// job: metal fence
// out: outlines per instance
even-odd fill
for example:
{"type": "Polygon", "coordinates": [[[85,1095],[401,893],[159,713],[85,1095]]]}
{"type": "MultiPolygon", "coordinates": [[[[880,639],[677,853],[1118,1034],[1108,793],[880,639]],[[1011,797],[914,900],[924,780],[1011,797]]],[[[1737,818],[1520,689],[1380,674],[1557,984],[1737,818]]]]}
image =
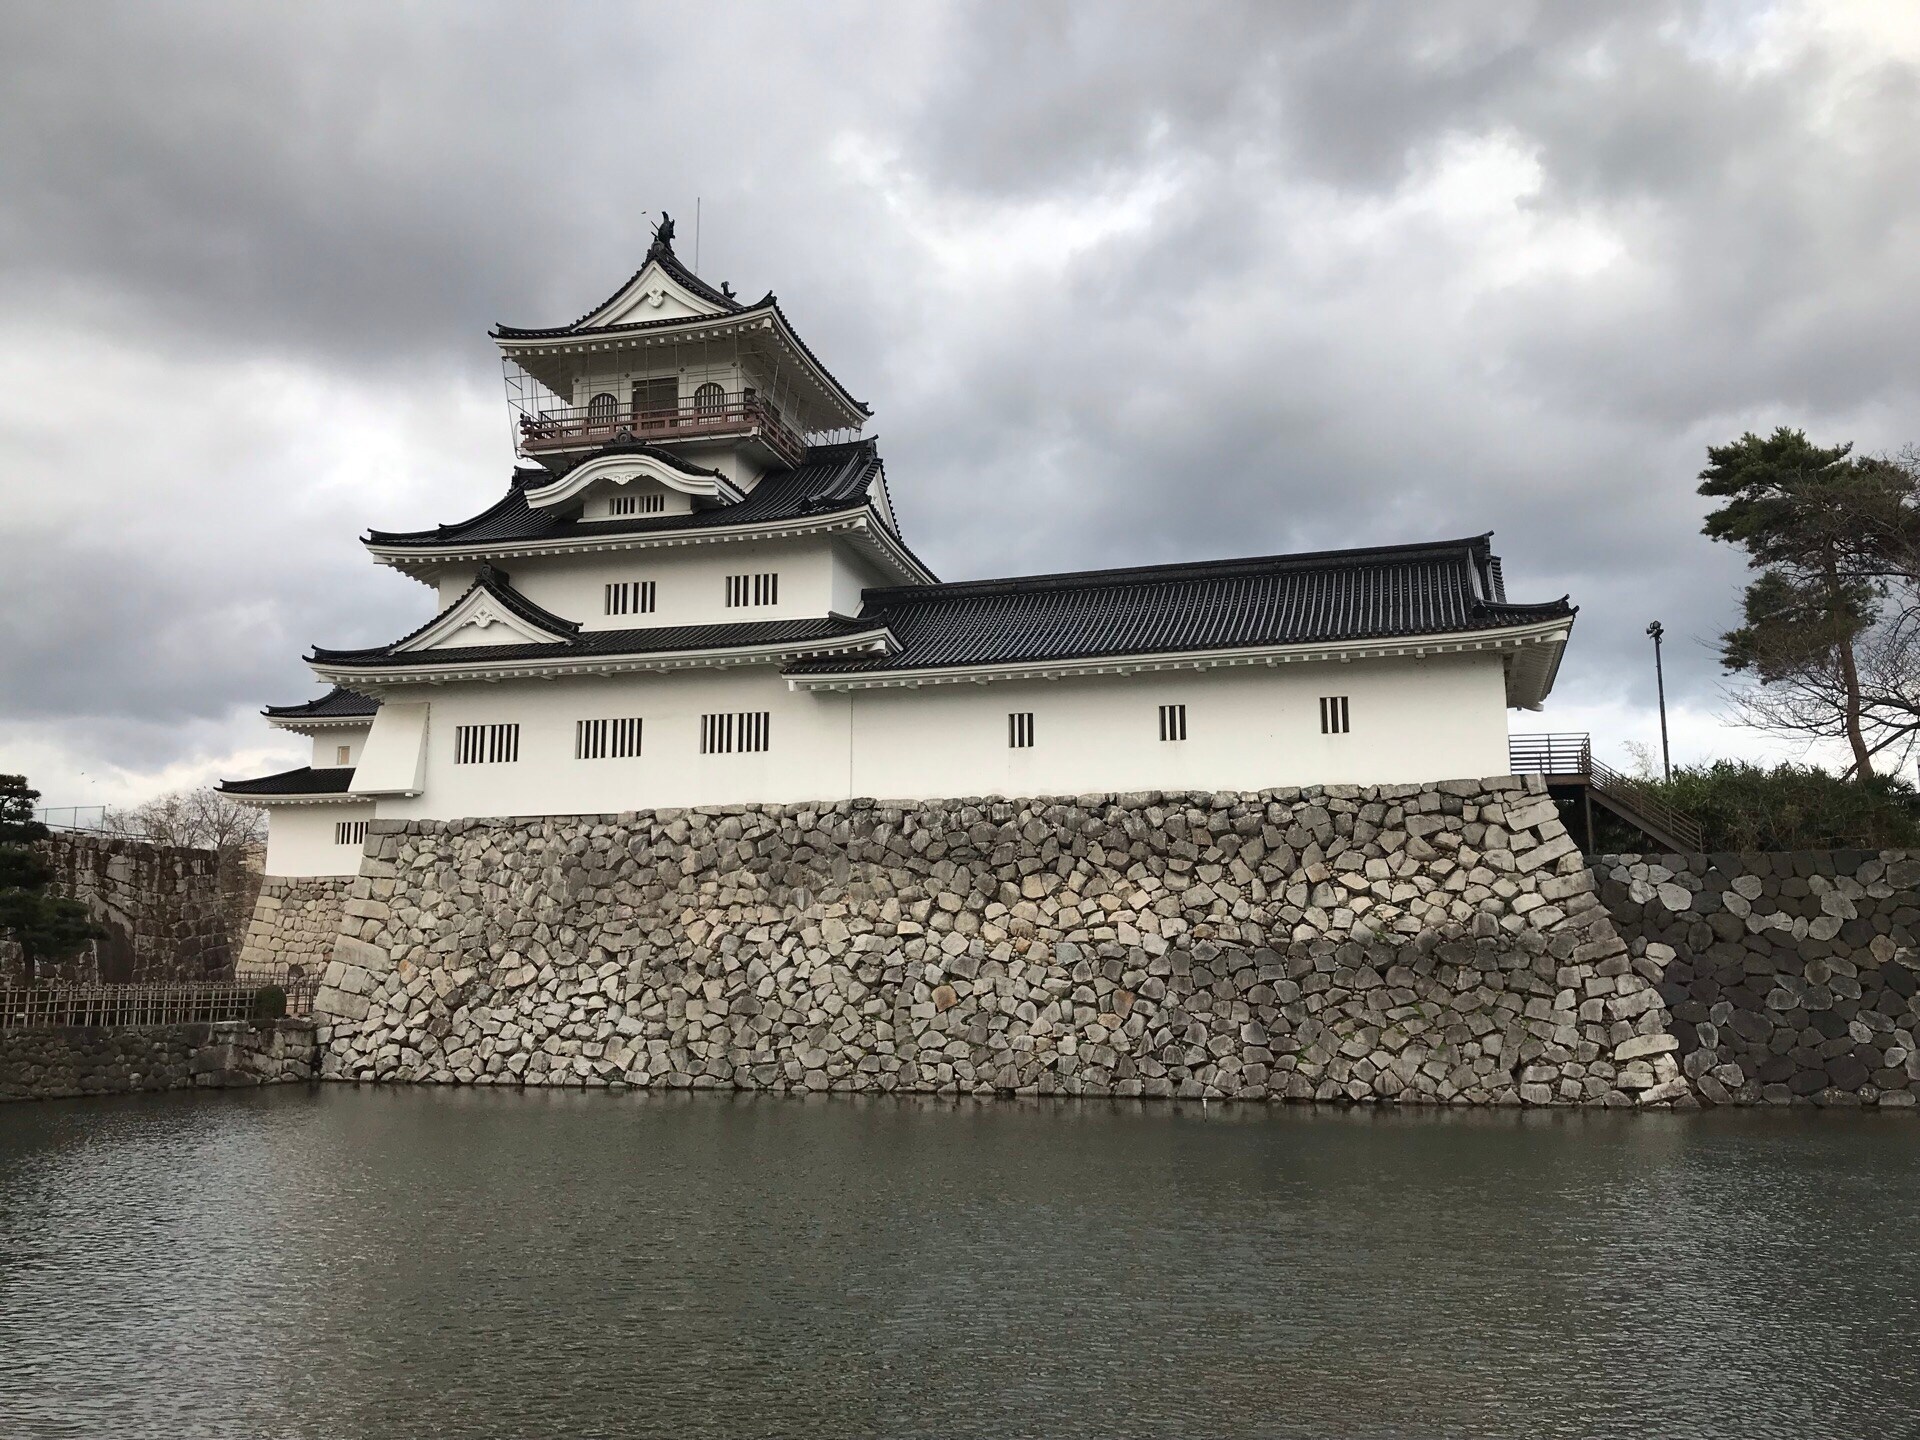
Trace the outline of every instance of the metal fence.
{"type": "MultiPolygon", "coordinates": [[[[0,1029],[84,1026],[95,1027],[142,1027],[241,1020],[255,1016],[263,981],[190,981],[171,984],[16,985],[0,988],[0,1029]]],[[[287,1015],[310,1014],[314,984],[308,979],[281,986],[287,993],[287,1015]]]]}

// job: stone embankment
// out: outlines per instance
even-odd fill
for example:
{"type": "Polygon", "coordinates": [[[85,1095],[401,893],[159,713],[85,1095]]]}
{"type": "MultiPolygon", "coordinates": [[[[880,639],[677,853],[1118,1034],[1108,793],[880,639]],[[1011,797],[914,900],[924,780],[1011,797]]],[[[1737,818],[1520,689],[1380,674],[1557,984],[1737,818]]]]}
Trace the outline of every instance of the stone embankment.
{"type": "MultiPolygon", "coordinates": [[[[52,891],[82,901],[105,934],[70,961],[41,967],[40,978],[147,983],[193,980],[228,974],[234,956],[229,934],[253,903],[251,894],[234,893],[215,853],[89,833],[56,832],[36,846],[53,869],[52,891]]],[[[0,973],[17,974],[22,968],[17,946],[0,939],[0,973]]]]}
{"type": "Polygon", "coordinates": [[[264,879],[235,971],[242,980],[258,973],[277,974],[282,967],[298,967],[302,972],[317,975],[329,963],[353,877],[271,877],[264,879]]]}
{"type": "Polygon", "coordinates": [[[1495,778],[1420,786],[1038,800],[764,806],[538,820],[374,822],[318,1002],[325,1076],[383,1081],[1378,1100],[1443,1103],[1692,1103],[1651,961],[1633,960],[1598,898],[1594,879],[1536,779],[1495,778]]]}
{"type": "Polygon", "coordinates": [[[1714,1103],[1755,1102],[1912,1107],[1920,1087],[1920,953],[1920,857],[1898,852],[1841,852],[1752,855],[1625,855],[1600,858],[1601,894],[1642,970],[1657,970],[1684,1068],[1702,1098],[1714,1103]]]}
{"type": "Polygon", "coordinates": [[[196,1088],[227,1088],[312,1080],[316,1073],[315,1026],[308,1020],[184,1024],[152,1027],[65,1027],[0,1031],[0,1102],[196,1088]]]}

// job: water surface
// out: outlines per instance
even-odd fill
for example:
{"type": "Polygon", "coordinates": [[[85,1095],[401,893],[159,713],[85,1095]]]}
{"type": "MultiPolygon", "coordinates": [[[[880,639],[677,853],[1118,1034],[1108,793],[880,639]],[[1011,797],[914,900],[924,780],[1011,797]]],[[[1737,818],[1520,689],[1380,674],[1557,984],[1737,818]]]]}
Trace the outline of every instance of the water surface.
{"type": "Polygon", "coordinates": [[[1029,1103],[329,1088],[11,1105],[0,1110],[0,1435],[11,1437],[1004,1436],[1910,1436],[1920,1432],[1920,1123],[1872,1114],[1725,1112],[1685,1115],[1435,1113],[1057,1101],[1029,1103]]]}

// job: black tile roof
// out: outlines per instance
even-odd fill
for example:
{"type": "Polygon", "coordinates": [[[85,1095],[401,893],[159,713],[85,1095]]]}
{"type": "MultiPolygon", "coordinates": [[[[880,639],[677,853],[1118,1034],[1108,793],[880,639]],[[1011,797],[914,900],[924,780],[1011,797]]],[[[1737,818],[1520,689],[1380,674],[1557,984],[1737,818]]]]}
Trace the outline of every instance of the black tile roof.
{"type": "Polygon", "coordinates": [[[294,796],[344,794],[349,791],[354,771],[353,767],[314,768],[306,766],[255,779],[220,782],[218,789],[229,794],[274,796],[294,796]]]}
{"type": "Polygon", "coordinates": [[[531,659],[609,658],[832,641],[879,630],[877,625],[840,618],[822,618],[582,631],[563,642],[461,647],[444,650],[402,652],[394,645],[358,650],[327,650],[316,647],[309,659],[314,663],[375,669],[399,666],[507,662],[531,659]]]}
{"type": "MultiPolygon", "coordinates": [[[[858,509],[868,504],[870,491],[883,469],[876,441],[870,438],[840,444],[811,446],[800,466],[768,473],[748,496],[736,502],[676,515],[586,520],[529,505],[525,491],[554,482],[552,474],[517,471],[513,486],[500,501],[468,520],[415,532],[370,531],[363,544],[392,547],[446,548],[505,542],[589,538],[770,523],[858,509]]],[[[595,453],[604,454],[634,450],[652,454],[652,446],[612,447],[595,453]]]]}
{"type": "Polygon", "coordinates": [[[827,657],[793,662],[787,673],[808,674],[928,669],[1393,637],[1497,629],[1575,613],[1565,599],[1540,605],[1507,604],[1486,536],[1427,544],[884,589],[866,590],[861,622],[886,626],[900,647],[893,655],[827,657]]]}
{"type": "Polygon", "coordinates": [[[262,714],[273,719],[345,719],[374,716],[380,706],[380,701],[336,685],[326,694],[316,699],[294,705],[264,707],[262,714]]]}
{"type": "MultiPolygon", "coordinates": [[[[701,279],[679,261],[670,243],[656,238],[647,252],[640,267],[612,293],[568,325],[557,327],[527,328],[496,325],[495,334],[506,336],[543,336],[563,334],[578,330],[587,319],[610,304],[629,288],[652,263],[658,261],[669,276],[682,286],[727,313],[737,313],[747,309],[736,297],[717,289],[701,279]]],[[[639,328],[635,327],[594,327],[594,333],[607,328],[639,328]]],[[[769,295],[761,304],[765,304],[773,298],[769,295]]],[[[674,320],[685,320],[691,317],[674,317],[674,320]]],[[[642,322],[660,324],[674,321],[642,322]]]]}

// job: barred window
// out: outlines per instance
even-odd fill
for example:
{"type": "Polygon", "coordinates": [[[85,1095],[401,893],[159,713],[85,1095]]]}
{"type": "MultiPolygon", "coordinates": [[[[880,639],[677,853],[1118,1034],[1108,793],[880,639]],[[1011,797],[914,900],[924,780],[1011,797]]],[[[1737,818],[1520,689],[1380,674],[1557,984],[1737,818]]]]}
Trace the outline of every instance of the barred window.
{"type": "Polygon", "coordinates": [[[366,838],[368,824],[367,820],[337,822],[335,827],[336,843],[340,845],[363,845],[366,838]]]}
{"type": "Polygon", "coordinates": [[[1349,731],[1349,704],[1347,696],[1332,696],[1320,698],[1320,708],[1321,734],[1343,734],[1349,731]]]}
{"type": "Polygon", "coordinates": [[[609,497],[609,514],[616,516],[665,513],[665,495],[657,494],[628,494],[609,497]]]}
{"type": "Polygon", "coordinates": [[[518,760],[520,725],[516,723],[493,723],[455,726],[455,764],[512,763],[518,760]]]}
{"type": "Polygon", "coordinates": [[[700,750],[703,754],[746,752],[763,752],[770,749],[770,711],[751,712],[723,712],[702,714],[700,750]]]}
{"type": "Polygon", "coordinates": [[[696,415],[705,418],[722,416],[726,408],[726,397],[724,389],[717,383],[710,382],[702,384],[695,389],[693,399],[696,415]]]}
{"type": "Polygon", "coordinates": [[[1187,722],[1186,707],[1184,703],[1159,705],[1159,737],[1162,742],[1173,742],[1187,740],[1187,722]]]}
{"type": "Polygon", "coordinates": [[[655,581],[608,582],[604,587],[605,614],[620,615],[652,612],[656,609],[657,590],[655,581]]]}
{"type": "Polygon", "coordinates": [[[778,604],[778,572],[726,576],[726,606],[731,607],[758,606],[772,606],[778,604]]]}
{"type": "Polygon", "coordinates": [[[588,406],[588,419],[592,425],[604,425],[612,422],[617,415],[618,407],[616,396],[601,391],[590,398],[588,406]]]}
{"type": "Polygon", "coordinates": [[[1010,748],[1032,748],[1034,744],[1034,712],[1014,712],[1008,714],[1008,742],[1010,748]]]}
{"type": "Polygon", "coordinates": [[[642,754],[642,719],[637,717],[582,720],[576,721],[576,759],[630,758],[642,754]]]}

